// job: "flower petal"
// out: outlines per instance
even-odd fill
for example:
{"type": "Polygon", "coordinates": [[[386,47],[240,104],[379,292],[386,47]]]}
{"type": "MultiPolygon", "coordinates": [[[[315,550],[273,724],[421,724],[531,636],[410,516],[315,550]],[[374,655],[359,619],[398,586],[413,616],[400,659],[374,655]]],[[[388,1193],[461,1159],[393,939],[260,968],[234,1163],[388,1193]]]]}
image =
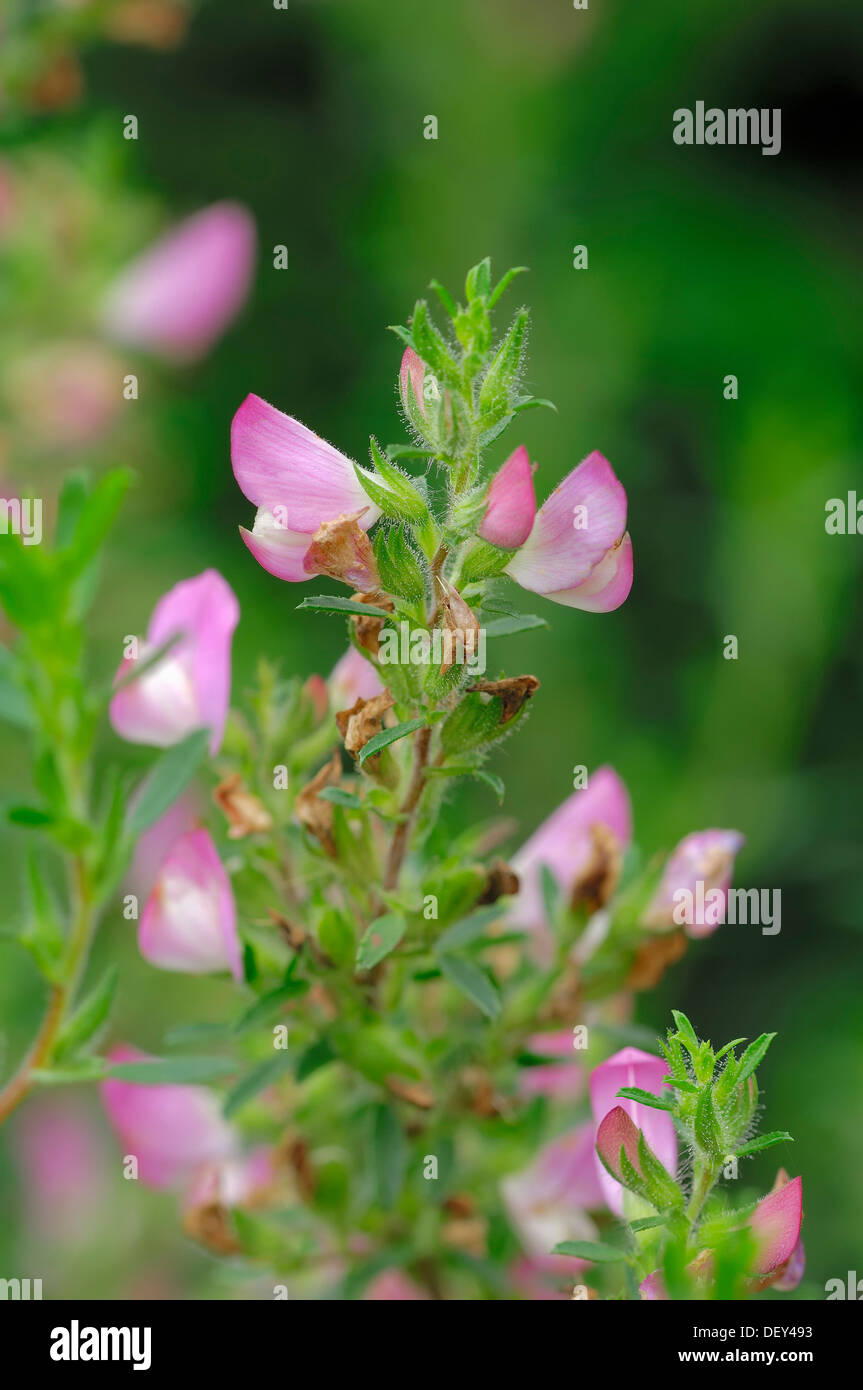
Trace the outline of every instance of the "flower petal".
{"type": "Polygon", "coordinates": [[[618,544],[611,548],[583,582],[570,589],[546,593],[545,597],[562,605],[592,612],[610,612],[621,606],[630,593],[633,580],[633,550],[630,536],[627,532],[618,544]]]}
{"type": "MultiPolygon", "coordinates": [[[[667,1111],[654,1109],[631,1100],[618,1098],[617,1093],[622,1087],[637,1087],[660,1097],[668,1089],[663,1080],[667,1067],[666,1060],[627,1046],[594,1069],[590,1077],[590,1093],[594,1120],[599,1130],[609,1112],[616,1109],[623,1110],[643,1133],[649,1146],[672,1175],[677,1171],[677,1141],[672,1119],[667,1111]]],[[[600,1182],[608,1207],[618,1215],[623,1215],[623,1190],[607,1171],[597,1155],[596,1162],[600,1182]]]]}
{"type": "Polygon", "coordinates": [[[209,350],[238,312],[247,297],[253,275],[256,237],[253,219],[245,208],[233,202],[219,202],[184,220],[129,266],[112,286],[102,315],[107,332],[121,341],[147,347],[175,360],[193,360],[209,350]]]}
{"type": "Polygon", "coordinates": [[[374,665],[363,657],[355,647],[351,646],[337,663],[327,681],[331,701],[335,710],[339,711],[351,708],[358,699],[368,700],[381,693],[383,687],[374,665]]]}
{"type": "Polygon", "coordinates": [[[504,463],[491,482],[485,514],[478,530],[478,536],[490,543],[504,549],[516,549],[524,544],[529,536],[534,523],[536,508],[531,466],[527,450],[524,446],[519,446],[504,463]]]}
{"type": "Polygon", "coordinates": [[[538,929],[546,922],[541,883],[541,866],[546,865],[566,895],[570,893],[593,850],[591,830],[596,823],[606,826],[624,848],[629,845],[632,832],[630,800],[625,786],[615,771],[606,765],[591,774],[586,788],[575,791],[548,818],[512,859],[512,866],[519,877],[520,887],[511,907],[511,917],[525,928],[538,929]]]}
{"type": "Polygon", "coordinates": [[[802,1178],[798,1176],[770,1193],[758,1203],[749,1221],[749,1227],[756,1239],[757,1255],[754,1268],[757,1273],[766,1274],[782,1265],[791,1258],[799,1241],[802,1218],[802,1178]]]}
{"type": "MultiPolygon", "coordinates": [[[[126,1153],[137,1157],[139,1178],[148,1186],[163,1187],[187,1180],[200,1164],[230,1158],[237,1150],[236,1134],[223,1118],[217,1095],[203,1087],[170,1084],[148,1085],[109,1079],[100,1084],[101,1096],[109,1119],[126,1153]]],[[[136,1049],[125,1046],[113,1049],[108,1058],[114,1062],[152,1060],[136,1049]]]]}
{"type": "Polygon", "coordinates": [[[363,529],[369,529],[381,513],[363,491],[350,460],[299,422],[283,413],[254,394],[250,394],[238,409],[232,422],[231,447],[233,470],[239,486],[249,500],[277,517],[279,525],[291,531],[312,535],[324,523],[340,515],[365,509],[361,522],[363,529]]]}
{"type": "Polygon", "coordinates": [[[161,968],[194,974],[228,970],[240,981],[243,974],[234,900],[229,880],[209,833],[203,829],[195,829],[182,836],[164,858],[156,885],[144,908],[139,927],[138,941],[142,955],[152,964],[161,968]]]}
{"type": "Polygon", "coordinates": [[[507,572],[523,587],[541,594],[568,592],[588,579],[594,569],[623,538],[626,527],[626,494],[609,463],[595,450],[561,482],[539,510],[529,537],[507,568],[507,572]]]}

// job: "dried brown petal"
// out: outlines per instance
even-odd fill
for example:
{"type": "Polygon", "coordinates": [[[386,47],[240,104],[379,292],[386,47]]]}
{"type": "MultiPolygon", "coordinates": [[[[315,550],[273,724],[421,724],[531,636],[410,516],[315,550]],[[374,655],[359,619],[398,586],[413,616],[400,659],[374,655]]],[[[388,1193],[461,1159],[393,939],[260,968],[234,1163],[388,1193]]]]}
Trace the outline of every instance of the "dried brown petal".
{"type": "Polygon", "coordinates": [[[666,932],[651,936],[639,947],[626,982],[627,987],[640,991],[653,988],[661,979],[667,968],[681,958],[687,949],[687,939],[684,931],[666,932]]]}
{"type": "Polygon", "coordinates": [[[591,827],[592,846],[590,856],[573,885],[570,902],[573,908],[586,906],[588,913],[593,913],[610,901],[619,882],[623,859],[622,846],[612,831],[605,824],[595,823],[591,827]]]}
{"type": "Polygon", "coordinates": [[[297,818],[320,842],[330,857],[336,858],[336,848],[332,836],[333,804],[318,795],[326,786],[337,786],[341,775],[341,762],[338,751],[334,750],[332,757],[297,795],[294,808],[297,818]]]}
{"type": "Polygon", "coordinates": [[[214,790],[213,799],[228,819],[230,827],[228,837],[232,839],[239,839],[251,833],[261,833],[271,830],[273,823],[272,818],[261,801],[243,787],[240,773],[234,773],[223,780],[214,790]]]}
{"type": "Polygon", "coordinates": [[[496,681],[480,680],[467,687],[467,691],[485,693],[502,699],[501,725],[507,724],[532,697],[541,684],[534,675],[523,675],[496,681]]]}
{"type": "Polygon", "coordinates": [[[517,893],[519,889],[519,877],[507,862],[499,858],[495,858],[489,866],[487,873],[486,883],[482,893],[477,901],[477,905],[490,905],[496,902],[503,896],[511,896],[517,893]]]}
{"type": "Polygon", "coordinates": [[[433,1094],[429,1088],[421,1083],[410,1082],[396,1075],[386,1077],[386,1085],[391,1094],[397,1098],[424,1110],[431,1109],[435,1103],[433,1094]]]}
{"type": "Polygon", "coordinates": [[[388,687],[379,694],[367,700],[359,698],[350,709],[338,712],[336,716],[336,721],[345,743],[345,749],[355,757],[370,739],[382,731],[384,715],[395,704],[388,687]]]}
{"type": "MultiPolygon", "coordinates": [[[[373,616],[366,617],[356,614],[352,619],[356,641],[360,647],[374,657],[378,657],[380,650],[380,631],[386,619],[373,616]]],[[[394,608],[392,601],[386,596],[376,591],[368,593],[358,592],[352,595],[353,600],[358,603],[371,605],[393,612],[394,608]]]]}
{"type": "Polygon", "coordinates": [[[440,608],[441,624],[445,638],[448,633],[450,641],[444,643],[444,659],[440,668],[441,673],[448,671],[455,662],[457,655],[462,662],[472,662],[479,651],[480,625],[476,616],[456,588],[438,574],[435,578],[440,608]]]}
{"type": "Polygon", "coordinates": [[[364,508],[352,514],[340,514],[335,520],[324,522],[315,533],[304,559],[304,568],[308,574],[324,574],[360,589],[372,589],[381,586],[373,551],[367,534],[358,524],[358,520],[369,508],[364,508]]]}

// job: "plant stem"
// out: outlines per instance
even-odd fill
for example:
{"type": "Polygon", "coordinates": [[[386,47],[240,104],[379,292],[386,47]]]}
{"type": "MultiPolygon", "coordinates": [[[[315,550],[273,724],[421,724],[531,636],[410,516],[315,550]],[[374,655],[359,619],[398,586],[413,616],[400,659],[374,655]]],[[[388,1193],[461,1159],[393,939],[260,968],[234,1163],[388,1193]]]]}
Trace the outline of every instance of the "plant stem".
{"type": "Polygon", "coordinates": [[[391,891],[396,888],[401,868],[408,845],[414,815],[426,784],[426,770],[432,731],[431,727],[427,726],[417,731],[415,745],[414,764],[410,783],[399,813],[403,818],[396,827],[388,856],[384,880],[384,890],[391,891]]]}

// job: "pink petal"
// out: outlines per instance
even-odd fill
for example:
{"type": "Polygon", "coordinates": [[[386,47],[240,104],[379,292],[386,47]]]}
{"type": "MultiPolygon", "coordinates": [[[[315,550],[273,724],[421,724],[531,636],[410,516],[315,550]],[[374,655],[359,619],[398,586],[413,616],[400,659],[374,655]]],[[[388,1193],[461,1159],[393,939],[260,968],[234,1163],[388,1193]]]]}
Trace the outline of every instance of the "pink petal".
{"type": "Polygon", "coordinates": [[[373,1279],[366,1288],[363,1297],[364,1301],[416,1301],[425,1300],[428,1296],[406,1275],[397,1269],[390,1269],[382,1272],[373,1279]]]}
{"type": "Polygon", "coordinates": [[[547,1256],[556,1244],[568,1239],[592,1238],[595,1230],[587,1212],[602,1203],[602,1193],[597,1181],[594,1159],[592,1127],[588,1122],[543,1148],[528,1168],[505,1178],[501,1184],[501,1192],[511,1220],[527,1253],[536,1256],[547,1256]]]}
{"type": "Polygon", "coordinates": [[[621,1168],[620,1155],[622,1149],[637,1172],[641,1172],[638,1154],[638,1129],[634,1122],[621,1106],[617,1105],[606,1114],[598,1126],[596,1136],[596,1150],[604,1162],[604,1167],[611,1170],[621,1181],[621,1168]]]}
{"type": "Polygon", "coordinates": [[[144,908],[139,927],[138,941],[142,955],[151,963],[161,968],[196,974],[229,969],[238,981],[243,978],[240,946],[236,923],[236,912],[231,885],[209,833],[202,828],[184,834],[164,858],[156,885],[144,908]]]}
{"type": "Polygon", "coordinates": [[[414,401],[421,414],[426,415],[423,391],[425,372],[425,363],[411,347],[406,347],[402,359],[400,367],[400,394],[405,411],[409,414],[412,404],[409,392],[409,383],[412,390],[414,401]]]}
{"type": "Polygon", "coordinates": [[[486,511],[478,532],[481,538],[492,544],[505,549],[516,549],[524,544],[530,535],[536,513],[536,508],[531,465],[525,446],[519,446],[510,456],[495,476],[489,489],[486,511]]]}
{"type": "MultiPolygon", "coordinates": [[[[236,1150],[235,1134],[222,1115],[216,1095],[203,1087],[180,1085],[147,1085],[110,1079],[101,1083],[100,1090],[104,1106],[125,1153],[137,1156],[139,1177],[145,1184],[155,1187],[166,1187],[186,1180],[200,1164],[228,1159],[236,1150]]],[[[136,1049],[124,1046],[114,1049],[109,1055],[112,1062],[152,1060],[136,1049]]]]}
{"type": "Polygon", "coordinates": [[[545,912],[541,888],[541,865],[547,866],[565,894],[569,894],[593,852],[592,825],[600,824],[610,829],[624,848],[629,845],[632,832],[631,811],[628,793],[619,776],[609,767],[601,767],[590,775],[587,788],[575,791],[556,809],[512,859],[512,865],[519,877],[520,888],[511,909],[511,918],[526,929],[539,929],[545,924],[545,912]]]}
{"type": "Polygon", "coordinates": [[[222,334],[247,299],[254,268],[256,236],[253,219],[245,208],[233,202],[219,202],[184,220],[133,263],[111,287],[103,313],[106,330],[119,340],[152,349],[174,360],[192,360],[205,354],[222,334]]]}
{"type": "MultiPolygon", "coordinates": [[[[197,727],[211,728],[210,752],[216,753],[222,741],[230,697],[230,651],[233,632],[239,619],[239,605],[229,585],[217,571],[211,569],[192,579],[178,583],[158,602],[149,624],[147,640],[138,660],[161,646],[172,637],[180,636],[163,659],[115,694],[109,710],[113,728],[125,739],[163,747],[173,744],[197,727]]],[[[134,668],[133,661],[122,664],[118,676],[134,668]]]]}
{"type": "Polygon", "coordinates": [[[626,529],[626,494],[608,462],[595,450],[563,480],[539,510],[529,537],[506,569],[521,586],[541,594],[567,592],[584,583],[612,548],[622,540],[626,529]]]}
{"type": "Polygon", "coordinates": [[[363,657],[355,647],[351,646],[339,660],[330,675],[327,682],[333,707],[338,711],[351,708],[358,698],[368,700],[381,693],[383,688],[374,665],[363,657]]]}
{"type": "Polygon", "coordinates": [[[781,1276],[773,1281],[772,1287],[781,1292],[789,1292],[796,1288],[801,1281],[805,1272],[806,1261],[805,1250],[802,1240],[798,1241],[781,1276]]]}
{"type": "Polygon", "coordinates": [[[727,905],[725,896],[731,884],[735,857],[745,842],[744,836],[735,830],[712,829],[689,834],[681,840],[670,856],[647,914],[648,923],[658,926],[679,925],[681,915],[690,901],[681,895],[690,893],[694,918],[697,912],[697,884],[702,882],[705,899],[702,914],[704,921],[686,922],[687,934],[692,937],[703,937],[711,934],[724,919],[727,905]],[[715,891],[722,894],[721,900],[706,901],[706,895],[715,891]]]}
{"type": "Polygon", "coordinates": [[[592,612],[610,612],[621,606],[630,593],[633,580],[633,550],[630,536],[627,532],[618,544],[611,548],[582,583],[570,589],[545,593],[545,597],[562,605],[592,612]]]}
{"type": "Polygon", "coordinates": [[[639,1291],[642,1301],[667,1301],[668,1297],[661,1271],[657,1270],[645,1277],[639,1286],[639,1291]]]}
{"type": "MultiPolygon", "coordinates": [[[[590,1077],[590,1094],[594,1120],[598,1130],[608,1113],[617,1108],[625,1112],[643,1133],[649,1146],[672,1175],[677,1171],[677,1140],[671,1116],[667,1111],[657,1110],[628,1099],[618,1098],[617,1093],[622,1087],[636,1087],[660,1097],[668,1089],[663,1081],[667,1066],[665,1060],[628,1046],[594,1069],[590,1077]]],[[[618,1215],[623,1215],[623,1190],[605,1169],[597,1155],[596,1160],[598,1176],[607,1205],[618,1215]]]]}
{"type": "Polygon", "coordinates": [[[231,431],[232,464],[237,482],[248,499],[276,517],[279,525],[287,530],[312,535],[325,521],[366,508],[358,523],[367,531],[381,514],[378,507],[372,504],[360,485],[350,460],[299,422],[251,393],[235,413],[231,431]]]}
{"type": "MultiPolygon", "coordinates": [[[[128,889],[144,900],[150,895],[157,880],[163,862],[171,848],[183,835],[197,826],[200,820],[200,810],[197,797],[192,793],[185,793],[151,826],[139,836],[127,878],[128,889]]],[[[130,809],[134,809],[141,794],[130,798],[130,809]]]]}
{"type": "Polygon", "coordinates": [[[257,512],[253,530],[239,527],[242,539],[258,563],[269,573],[282,580],[293,582],[306,581],[309,577],[304,565],[304,560],[310,546],[311,538],[308,533],[297,533],[274,525],[271,513],[262,509],[257,512]]]}
{"type": "Polygon", "coordinates": [[[758,1251],[754,1268],[757,1273],[766,1274],[782,1265],[791,1258],[799,1241],[802,1218],[802,1178],[796,1177],[759,1201],[749,1221],[749,1226],[755,1237],[758,1251]]]}

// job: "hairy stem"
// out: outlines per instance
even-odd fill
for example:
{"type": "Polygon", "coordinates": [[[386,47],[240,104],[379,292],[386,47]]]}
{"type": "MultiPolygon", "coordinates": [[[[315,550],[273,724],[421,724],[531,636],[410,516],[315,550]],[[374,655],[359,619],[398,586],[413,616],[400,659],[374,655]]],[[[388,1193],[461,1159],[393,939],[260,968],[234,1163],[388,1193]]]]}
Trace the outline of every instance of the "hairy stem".
{"type": "Polygon", "coordinates": [[[418,730],[415,743],[414,764],[409,787],[399,811],[402,817],[395,830],[389,852],[384,879],[384,890],[392,891],[396,888],[401,868],[408,845],[415,812],[426,784],[426,770],[432,731],[429,726],[418,730]]]}

